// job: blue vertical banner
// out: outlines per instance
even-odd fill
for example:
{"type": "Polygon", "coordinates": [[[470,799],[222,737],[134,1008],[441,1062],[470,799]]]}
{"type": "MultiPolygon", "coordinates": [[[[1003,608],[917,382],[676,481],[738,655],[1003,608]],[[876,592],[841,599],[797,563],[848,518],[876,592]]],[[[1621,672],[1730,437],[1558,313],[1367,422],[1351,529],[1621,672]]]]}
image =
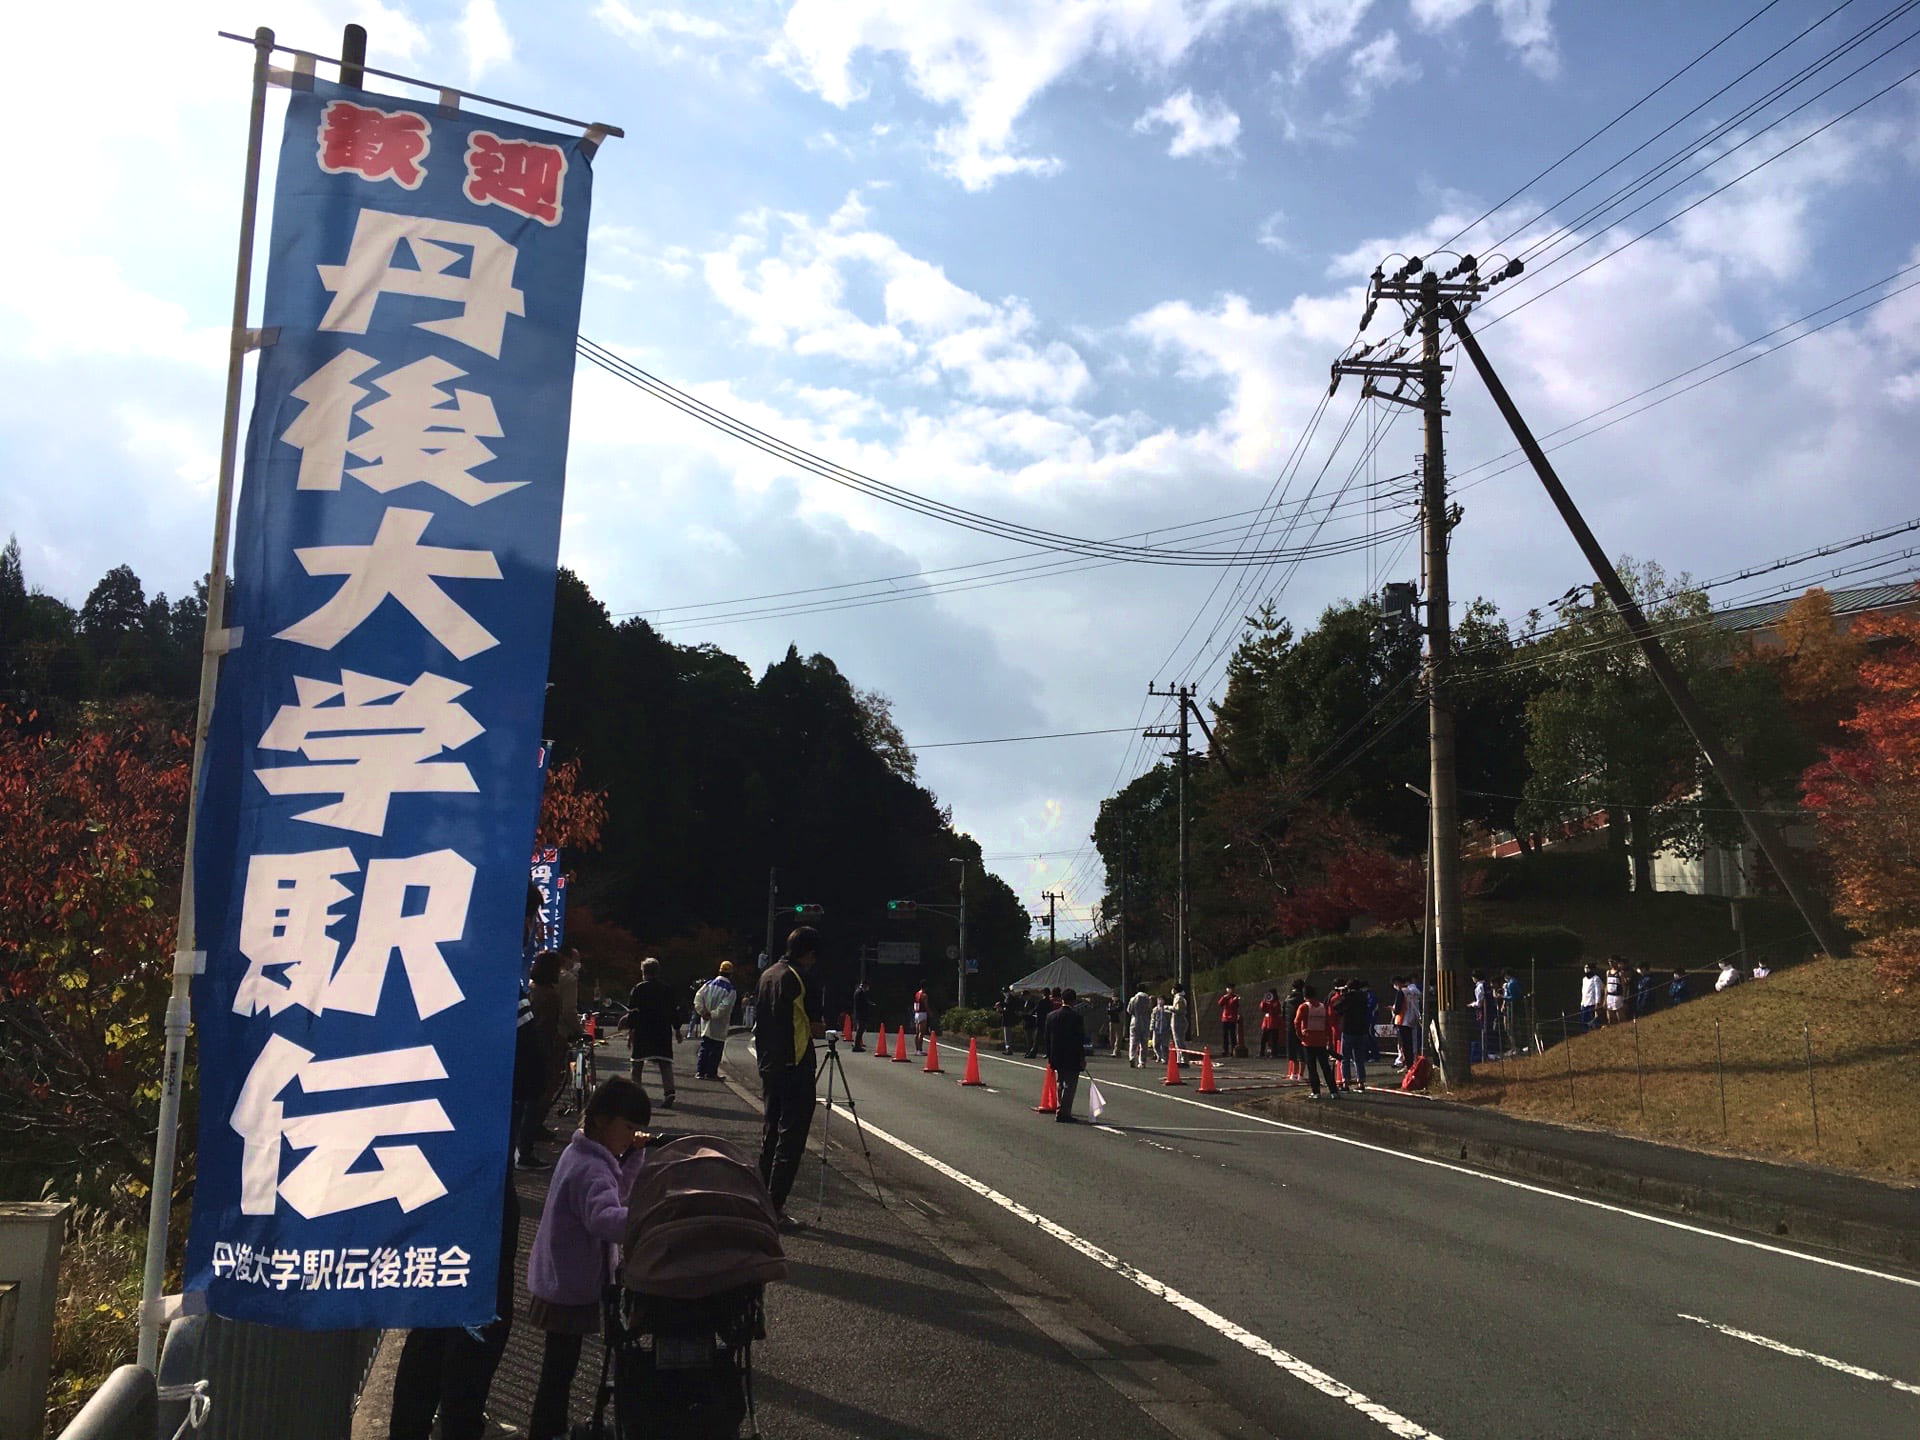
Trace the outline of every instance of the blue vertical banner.
{"type": "Polygon", "coordinates": [[[567,892],[567,876],[561,868],[562,854],[560,847],[540,847],[534,851],[530,874],[531,882],[540,895],[538,948],[545,950],[561,950],[564,941],[567,892]]]}
{"type": "Polygon", "coordinates": [[[185,1283],[226,1317],[304,1328],[467,1326],[493,1318],[526,883],[542,776],[526,762],[540,741],[591,183],[590,141],[316,81],[290,98],[276,184],[261,354],[237,513],[230,631],[202,778],[195,895],[205,967],[195,986],[201,1126],[185,1283]]]}

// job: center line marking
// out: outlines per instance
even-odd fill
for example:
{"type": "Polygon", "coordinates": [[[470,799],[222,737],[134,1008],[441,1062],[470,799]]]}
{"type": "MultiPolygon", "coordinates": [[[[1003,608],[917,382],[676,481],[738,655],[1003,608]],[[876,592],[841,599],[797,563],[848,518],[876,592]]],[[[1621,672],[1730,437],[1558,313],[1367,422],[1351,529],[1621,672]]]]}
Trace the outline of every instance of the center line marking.
{"type": "MultiPolygon", "coordinates": [[[[1524,1192],[1575,1204],[1751,1249],[1918,1289],[1920,1279],[1812,1254],[1488,1172],[1301,1125],[1116,1080],[1108,1080],[1107,1087],[1228,1114],[1263,1125],[1450,1172],[1524,1192]]],[[[997,1054],[990,1059],[1030,1069],[1041,1068],[997,1054]]]]}
{"type": "Polygon", "coordinates": [[[1257,1335],[991,1187],[869,1122],[865,1131],[1096,1262],[1331,1398],[1341,1401],[1404,1440],[1442,1440],[1432,1431],[1371,1399],[1309,1363],[1282,1350],[1257,1335]]]}
{"type": "Polygon", "coordinates": [[[1857,1378],[1886,1384],[1901,1392],[1920,1395],[1920,1385],[1904,1382],[1871,1370],[1828,1357],[1751,1332],[1720,1324],[1694,1315],[1679,1313],[1678,1318],[1695,1323],[1731,1337],[1783,1354],[1812,1361],[1820,1365],[1857,1378]]]}

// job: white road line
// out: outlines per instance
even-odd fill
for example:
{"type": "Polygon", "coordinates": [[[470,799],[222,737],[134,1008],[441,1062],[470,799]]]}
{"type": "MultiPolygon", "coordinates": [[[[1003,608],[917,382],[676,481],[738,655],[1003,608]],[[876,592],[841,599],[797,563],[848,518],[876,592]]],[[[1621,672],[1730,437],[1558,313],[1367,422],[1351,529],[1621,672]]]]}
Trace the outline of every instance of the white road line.
{"type": "Polygon", "coordinates": [[[1783,1354],[1812,1361],[1820,1365],[1860,1379],[1886,1384],[1901,1392],[1920,1395],[1920,1385],[1904,1382],[1871,1370],[1828,1357],[1751,1332],[1724,1325],[1693,1315],[1681,1313],[1677,1317],[1714,1330],[1731,1337],[1783,1354]]]}
{"type": "Polygon", "coordinates": [[[1142,1288],[1329,1397],[1342,1401],[1403,1440],[1441,1440],[1434,1432],[1376,1402],[1301,1359],[1282,1350],[1230,1320],[1000,1192],[869,1122],[867,1132],[1142,1288]]]}
{"type": "MultiPolygon", "coordinates": [[[[1544,1196],[1751,1249],[1919,1289],[1920,1279],[1812,1254],[1646,1212],[1354,1138],[1278,1120],[1246,1111],[1226,1110],[1249,1121],[1418,1164],[1447,1171],[1532,1194],[1544,1196]]],[[[1130,1091],[1223,1114],[1223,1107],[1189,1097],[1109,1079],[1102,1087],[1130,1091]]],[[[992,1059],[1030,1069],[1043,1068],[996,1054],[992,1059]]]]}

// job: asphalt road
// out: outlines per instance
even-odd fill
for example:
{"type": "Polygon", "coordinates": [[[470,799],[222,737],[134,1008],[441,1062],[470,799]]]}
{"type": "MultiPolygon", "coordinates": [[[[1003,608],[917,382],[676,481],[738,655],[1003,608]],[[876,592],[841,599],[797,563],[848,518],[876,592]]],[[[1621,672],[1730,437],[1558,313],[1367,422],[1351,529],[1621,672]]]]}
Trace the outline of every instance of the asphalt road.
{"type": "MultiPolygon", "coordinates": [[[[1042,1077],[1037,1064],[982,1050],[986,1089],[959,1087],[965,1047],[946,1049],[943,1077],[864,1054],[844,1058],[884,1186],[948,1214],[1125,1336],[1136,1350],[1231,1406],[1234,1422],[1214,1429],[1292,1437],[1468,1436],[1861,1437],[1920,1435],[1920,1278],[1846,1263],[1268,1121],[1178,1088],[1101,1056],[1092,1069],[1109,1102],[1100,1124],[1061,1126],[1033,1112],[1042,1077]]],[[[729,1057],[734,1075],[753,1073],[738,1037],[729,1057]]],[[[834,1120],[835,1141],[852,1139],[843,1114],[834,1120]]]]}

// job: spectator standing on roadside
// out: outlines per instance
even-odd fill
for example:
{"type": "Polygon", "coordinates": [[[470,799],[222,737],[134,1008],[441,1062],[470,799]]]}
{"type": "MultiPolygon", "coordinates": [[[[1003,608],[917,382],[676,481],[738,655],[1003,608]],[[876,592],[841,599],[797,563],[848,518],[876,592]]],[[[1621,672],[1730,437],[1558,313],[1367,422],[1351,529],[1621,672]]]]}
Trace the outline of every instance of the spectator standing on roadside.
{"type": "Polygon", "coordinates": [[[1305,1078],[1303,1072],[1305,1061],[1304,1049],[1294,1022],[1294,1018],[1304,998],[1304,981],[1297,979],[1291,983],[1288,996],[1282,1007],[1288,1067],[1286,1078],[1296,1080],[1305,1078]]]}
{"type": "Polygon", "coordinates": [[[1479,1039],[1479,1051],[1481,1059],[1490,1059],[1493,1053],[1493,1035],[1494,1023],[1492,993],[1489,983],[1481,972],[1473,971],[1471,975],[1472,995],[1470,1006],[1476,1033],[1479,1039]]]}
{"type": "Polygon", "coordinates": [[[1173,988],[1172,996],[1169,1004],[1171,1041],[1175,1053],[1186,1050],[1193,1018],[1189,1008],[1190,1001],[1183,986],[1177,982],[1173,988]]]}
{"type": "Polygon", "coordinates": [[[1690,986],[1688,976],[1684,970],[1677,968],[1673,971],[1668,988],[1669,1005],[1677,1006],[1690,998],[1690,986]]]}
{"type": "Polygon", "coordinates": [[[1129,1032],[1128,1049],[1130,1066],[1137,1068],[1144,1066],[1151,1041],[1152,1018],[1156,1002],[1142,983],[1126,1004],[1129,1032]]]}
{"type": "Polygon", "coordinates": [[[1579,1019],[1583,1029],[1592,1030],[1601,1006],[1601,980],[1592,963],[1588,962],[1583,967],[1580,990],[1579,1019]]]}
{"type": "Polygon", "coordinates": [[[695,991],[692,1008],[697,1023],[698,1039],[695,1078],[718,1081],[721,1077],[719,1067],[728,1031],[728,1025],[738,995],[732,979],[733,969],[731,961],[721,960],[716,975],[695,991]]]}
{"type": "Polygon", "coordinates": [[[1312,1086],[1312,1098],[1320,1098],[1320,1077],[1324,1073],[1331,1095],[1337,1093],[1337,1085],[1328,1052],[1328,1046],[1332,1035],[1331,1016],[1327,1006],[1318,1000],[1314,986],[1303,985],[1302,999],[1293,1017],[1293,1028],[1301,1044],[1307,1078],[1312,1086]]]}
{"type": "Polygon", "coordinates": [[[1282,1026],[1281,1003],[1274,989],[1269,988],[1259,1003],[1260,1025],[1259,1058],[1279,1058],[1282,1050],[1282,1026]]]}
{"type": "Polygon", "coordinates": [[[1358,980],[1358,988],[1365,1005],[1367,1022],[1365,1056],[1368,1061],[1378,1061],[1381,1057],[1376,1033],[1377,1011],[1379,1004],[1378,998],[1371,989],[1369,982],[1363,977],[1358,980]]]}
{"type": "Polygon", "coordinates": [[[1506,1049],[1525,1051],[1525,1047],[1521,1040],[1521,985],[1513,971],[1507,970],[1502,974],[1501,991],[1501,1019],[1506,1038],[1506,1049]]]}
{"type": "Polygon", "coordinates": [[[671,1109],[675,1105],[676,1089],[673,1065],[674,1037],[681,1018],[672,991],[660,977],[660,961],[652,956],[642,961],[640,982],[635,985],[629,996],[629,1010],[622,1023],[629,1033],[633,1079],[644,1087],[644,1071],[649,1060],[658,1067],[663,1097],[658,1108],[671,1109]]]}
{"type": "Polygon", "coordinates": [[[1740,982],[1742,978],[1741,973],[1733,960],[1729,959],[1724,961],[1715,983],[1716,992],[1723,991],[1740,982]]]}
{"type": "Polygon", "coordinates": [[[1622,957],[1615,955],[1610,958],[1608,968],[1603,978],[1603,992],[1606,1023],[1610,1025],[1624,1022],[1628,1017],[1628,1008],[1631,991],[1631,980],[1622,957]]]}
{"type": "Polygon", "coordinates": [[[1656,1003],[1656,979],[1645,965],[1637,965],[1634,970],[1634,1003],[1633,1012],[1636,1017],[1644,1016],[1652,1013],[1656,1003]]]}
{"type": "Polygon", "coordinates": [[[1108,997],[1107,1012],[1107,1037],[1110,1047],[1110,1056],[1117,1059],[1125,1037],[1126,1027],[1126,1010],[1123,996],[1117,991],[1108,997]]]}
{"type": "Polygon", "coordinates": [[[999,1017],[1003,1035],[1003,1054],[1012,1054],[1014,1047],[1014,1031],[1020,1023],[1021,1011],[1020,1002],[1008,987],[997,1002],[995,1008],[999,1017]]]}
{"type": "Polygon", "coordinates": [[[1220,1016],[1222,1035],[1222,1057],[1233,1055],[1241,1044],[1240,1027],[1241,1001],[1234,987],[1229,983],[1220,999],[1220,1016]]]}
{"type": "Polygon", "coordinates": [[[546,950],[535,956],[529,975],[528,998],[532,1013],[532,1039],[539,1055],[540,1073],[537,1092],[530,1097],[523,1114],[520,1141],[522,1149],[531,1152],[539,1138],[552,1138],[553,1133],[546,1124],[551,1098],[559,1092],[553,1076],[557,1067],[564,1076],[565,1055],[560,1043],[561,1027],[558,982],[560,957],[556,951],[546,950]]]}
{"type": "Polygon", "coordinates": [[[811,926],[800,926],[788,935],[785,955],[761,976],[755,1011],[754,1045],[761,1076],[763,1099],[763,1134],[759,1167],[785,1232],[802,1228],[802,1223],[783,1209],[801,1164],[815,1108],[816,1040],[824,1035],[822,992],[812,976],[818,957],[819,935],[811,926]]]}
{"type": "Polygon", "coordinates": [[[1347,1089],[1365,1091],[1366,1061],[1370,1044],[1371,1012],[1366,991],[1359,982],[1349,982],[1339,1013],[1342,1036],[1342,1079],[1347,1089]]]}
{"type": "Polygon", "coordinates": [[[1390,1015],[1395,1030],[1397,1051],[1394,1069],[1404,1069],[1411,1061],[1411,1037],[1407,1019],[1406,978],[1394,977],[1391,982],[1394,995],[1390,1015]]]}
{"type": "Polygon", "coordinates": [[[865,1036],[872,1023],[872,1001],[870,989],[866,981],[862,979],[856,984],[852,998],[852,1019],[854,1030],[852,1048],[854,1052],[859,1053],[865,1050],[864,1042],[865,1036]]]}
{"type": "Polygon", "coordinates": [[[1167,1059],[1171,1028],[1171,1012],[1165,1002],[1155,997],[1149,1019],[1154,1058],[1163,1064],[1167,1059]]]}
{"type": "Polygon", "coordinates": [[[1771,970],[1765,959],[1757,959],[1751,971],[1751,979],[1758,980],[1767,978],[1771,975],[1771,970]]]}
{"type": "Polygon", "coordinates": [[[1034,1059],[1039,1052],[1044,1022],[1051,1009],[1047,994],[1042,991],[1035,991],[1028,994],[1025,1017],[1028,1048],[1025,1057],[1034,1059]]]}

